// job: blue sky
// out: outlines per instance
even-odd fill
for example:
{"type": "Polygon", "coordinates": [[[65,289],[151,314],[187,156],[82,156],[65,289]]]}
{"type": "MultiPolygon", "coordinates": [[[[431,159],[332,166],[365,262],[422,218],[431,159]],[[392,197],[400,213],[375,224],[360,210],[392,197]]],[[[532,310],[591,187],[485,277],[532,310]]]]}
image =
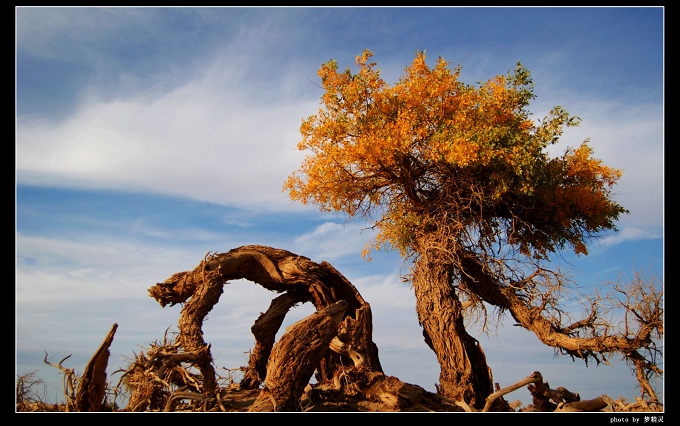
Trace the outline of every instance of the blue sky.
{"type": "MultiPolygon", "coordinates": [[[[182,306],[161,308],[146,290],[176,272],[193,269],[208,252],[223,252],[247,244],[270,245],[332,264],[353,283],[373,308],[374,334],[385,373],[434,391],[439,371],[435,356],[423,341],[410,288],[401,282],[402,262],[396,253],[379,253],[369,263],[360,257],[363,245],[371,236],[362,224],[291,201],[282,188],[285,178],[300,166],[305,154],[296,150],[302,119],[318,112],[322,92],[316,70],[331,58],[342,68],[353,67],[355,56],[370,48],[383,78],[392,85],[418,52],[425,49],[430,66],[439,56],[462,68],[461,79],[470,85],[510,71],[519,61],[532,73],[537,97],[530,108],[538,120],[555,104],[582,118],[581,126],[566,131],[553,153],[557,155],[589,138],[596,157],[624,172],[615,190],[617,201],[630,211],[617,225],[620,231],[593,244],[589,257],[564,256],[564,264],[584,287],[628,277],[636,271],[663,279],[664,221],[664,9],[660,7],[444,7],[177,8],[17,7],[16,20],[16,375],[34,371],[47,382],[46,399],[59,399],[62,389],[60,372],[42,362],[46,351],[52,363],[72,355],[63,365],[80,373],[113,324],[119,325],[111,350],[108,378],[115,384],[121,375],[112,373],[176,326],[182,306]]],[[[502,324],[495,336],[478,335],[496,381],[504,388],[539,370],[552,387],[563,386],[589,399],[604,394],[632,399],[639,394],[629,368],[615,357],[613,366],[594,366],[555,355],[529,332],[502,324]]],[[[249,327],[275,296],[251,282],[231,282],[203,327],[218,368],[245,366],[254,341],[249,327]]],[[[526,388],[513,392],[508,399],[532,402],[526,388]]],[[[311,313],[311,308],[303,305],[289,315],[290,322],[311,313]]]]}

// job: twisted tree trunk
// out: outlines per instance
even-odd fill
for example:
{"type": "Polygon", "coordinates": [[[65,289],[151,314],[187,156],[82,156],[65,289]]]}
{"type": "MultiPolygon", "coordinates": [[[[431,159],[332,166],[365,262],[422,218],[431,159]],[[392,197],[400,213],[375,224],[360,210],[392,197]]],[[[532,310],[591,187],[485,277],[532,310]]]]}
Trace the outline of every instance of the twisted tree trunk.
{"type": "Polygon", "coordinates": [[[299,321],[289,327],[279,341],[274,345],[268,365],[266,377],[263,389],[249,411],[296,411],[305,388],[308,384],[319,361],[329,350],[330,342],[337,334],[339,324],[344,316],[347,304],[343,299],[299,321]]]}
{"type": "Polygon", "coordinates": [[[241,389],[257,389],[261,383],[265,380],[268,360],[275,342],[276,334],[284,320],[286,314],[289,310],[297,301],[293,296],[286,293],[273,300],[268,310],[259,317],[251,328],[251,330],[257,342],[251,352],[249,359],[248,367],[243,378],[240,383],[241,389]]]}
{"type": "MultiPolygon", "coordinates": [[[[372,340],[372,318],[370,306],[361,296],[355,287],[331,265],[325,262],[316,263],[307,258],[284,250],[258,245],[238,247],[228,252],[209,255],[193,270],[174,274],[168,279],[151,287],[148,292],[163,306],[186,302],[179,322],[180,334],[177,340],[186,351],[200,351],[201,356],[194,361],[204,377],[203,393],[207,396],[215,394],[216,388],[215,374],[209,345],[203,340],[202,325],[206,315],[219,300],[227,280],[246,279],[254,282],[269,290],[284,294],[273,300],[268,310],[258,318],[251,329],[256,339],[256,345],[250,356],[249,363],[240,387],[247,389],[257,389],[269,372],[268,362],[277,359],[272,353],[275,337],[289,309],[297,303],[311,302],[317,310],[321,311],[341,301],[346,306],[326,344],[326,350],[334,338],[340,342],[334,346],[341,349],[314,352],[314,359],[306,359],[313,371],[317,372],[317,382],[331,381],[335,375],[340,373],[343,366],[355,364],[360,359],[363,367],[371,371],[382,373],[377,347],[372,340]]],[[[309,381],[309,377],[289,377],[293,383],[298,380],[309,381]]],[[[281,359],[291,359],[289,354],[281,359]]]]}
{"type": "Polygon", "coordinates": [[[413,285],[416,297],[416,309],[426,342],[436,355],[441,369],[438,390],[442,395],[453,400],[463,402],[477,409],[483,409],[487,398],[493,391],[492,379],[485,355],[478,341],[468,334],[464,325],[462,307],[451,281],[451,268],[442,264],[420,260],[416,262],[413,278],[413,285]]]}

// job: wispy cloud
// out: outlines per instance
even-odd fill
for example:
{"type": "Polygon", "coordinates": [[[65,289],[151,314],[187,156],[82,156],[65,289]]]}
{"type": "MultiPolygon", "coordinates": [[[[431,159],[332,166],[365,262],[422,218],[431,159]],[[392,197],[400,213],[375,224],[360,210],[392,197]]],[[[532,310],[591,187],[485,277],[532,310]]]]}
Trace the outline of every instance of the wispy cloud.
{"type": "Polygon", "coordinates": [[[366,243],[370,240],[373,235],[372,231],[359,224],[354,223],[346,224],[340,224],[332,222],[326,222],[316,227],[312,232],[301,235],[294,240],[295,247],[302,253],[314,253],[314,257],[320,260],[335,260],[347,255],[355,255],[360,254],[366,243]]]}
{"type": "Polygon", "coordinates": [[[78,240],[27,236],[17,232],[17,303],[21,305],[35,303],[55,303],[59,301],[68,301],[76,299],[85,303],[87,299],[105,300],[122,299],[137,299],[147,291],[139,292],[140,284],[148,287],[185,267],[191,270],[200,259],[193,259],[185,252],[159,246],[135,244],[112,240],[78,240]]]}
{"type": "Polygon", "coordinates": [[[662,229],[658,228],[644,228],[646,229],[631,227],[626,227],[621,229],[618,233],[612,234],[599,241],[601,245],[605,246],[618,244],[626,241],[645,240],[652,240],[661,239],[664,237],[662,229]]]}
{"type": "Polygon", "coordinates": [[[291,203],[282,189],[285,178],[300,165],[302,154],[296,148],[300,120],[310,109],[310,101],[282,100],[280,104],[263,107],[256,113],[250,109],[246,114],[237,103],[230,102],[230,92],[217,93],[210,89],[210,84],[195,88],[190,82],[187,86],[150,101],[130,99],[84,105],[74,116],[62,123],[38,123],[30,119],[19,119],[17,127],[17,179],[20,184],[47,185],[93,189],[122,189],[154,192],[234,206],[245,206],[271,210],[288,210],[300,207],[291,203]]]}

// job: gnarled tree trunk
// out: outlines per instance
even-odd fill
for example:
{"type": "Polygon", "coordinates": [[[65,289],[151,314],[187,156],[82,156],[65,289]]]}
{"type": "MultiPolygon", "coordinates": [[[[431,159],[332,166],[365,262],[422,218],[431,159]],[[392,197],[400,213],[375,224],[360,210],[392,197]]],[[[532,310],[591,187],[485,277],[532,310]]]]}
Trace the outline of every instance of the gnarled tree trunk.
{"type": "Polygon", "coordinates": [[[174,274],[168,279],[150,288],[149,293],[163,306],[186,302],[179,322],[180,334],[177,340],[186,351],[200,351],[202,356],[193,360],[204,376],[203,395],[213,395],[216,390],[215,374],[208,344],[203,340],[202,323],[206,315],[219,300],[224,285],[228,280],[245,279],[252,281],[269,290],[285,294],[273,300],[268,310],[259,317],[251,329],[256,339],[256,345],[250,356],[249,364],[241,383],[242,388],[256,389],[268,373],[267,363],[271,361],[275,336],[290,308],[298,303],[311,302],[319,312],[340,301],[346,304],[346,309],[329,341],[337,338],[343,350],[324,350],[312,361],[312,371],[316,370],[318,382],[329,381],[347,365],[356,364],[356,360],[361,360],[362,367],[377,372],[382,372],[377,347],[372,340],[372,318],[370,306],[348,280],[327,262],[316,263],[307,258],[284,250],[258,245],[250,245],[233,249],[228,252],[209,255],[193,270],[174,274]]]}
{"type": "Polygon", "coordinates": [[[296,411],[301,397],[313,374],[318,362],[328,351],[331,340],[337,335],[338,326],[344,316],[347,303],[342,300],[299,321],[288,328],[281,338],[274,346],[267,367],[267,372],[263,390],[248,411],[296,411]]]}
{"type": "Polygon", "coordinates": [[[273,300],[268,310],[259,317],[251,328],[251,330],[257,342],[251,352],[249,359],[248,367],[243,378],[240,383],[241,389],[257,389],[261,383],[265,380],[267,368],[267,363],[275,342],[276,334],[284,320],[287,313],[294,305],[297,301],[292,295],[285,293],[273,300]]]}
{"type": "Polygon", "coordinates": [[[483,351],[479,342],[467,333],[464,325],[462,307],[451,281],[451,268],[442,264],[420,260],[414,265],[413,284],[416,296],[416,309],[426,343],[435,353],[441,368],[438,390],[444,396],[456,401],[461,401],[477,409],[482,409],[485,405],[486,398],[493,392],[492,377],[483,351]]]}

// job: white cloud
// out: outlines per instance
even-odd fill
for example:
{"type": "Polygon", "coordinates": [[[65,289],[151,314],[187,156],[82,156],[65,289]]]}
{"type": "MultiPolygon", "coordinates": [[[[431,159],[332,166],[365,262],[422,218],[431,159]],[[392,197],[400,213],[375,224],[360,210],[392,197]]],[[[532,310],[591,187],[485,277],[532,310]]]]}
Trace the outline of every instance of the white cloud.
{"type": "Polygon", "coordinates": [[[168,277],[182,268],[191,269],[201,260],[189,257],[188,251],[183,253],[178,250],[153,246],[135,245],[110,239],[106,241],[79,241],[42,237],[33,237],[17,233],[16,238],[17,274],[16,285],[16,299],[19,306],[41,303],[49,304],[72,301],[76,297],[80,302],[110,300],[134,300],[147,296],[146,290],[154,284],[168,277]]]}
{"type": "Polygon", "coordinates": [[[625,241],[636,240],[660,239],[664,237],[661,229],[644,229],[632,227],[625,227],[615,234],[606,237],[599,241],[600,245],[604,246],[618,244],[625,241]]]}
{"type": "Polygon", "coordinates": [[[304,154],[296,149],[301,119],[317,110],[318,100],[286,98],[257,106],[257,88],[243,83],[238,67],[243,65],[219,58],[195,80],[153,98],[145,94],[132,98],[102,101],[93,96],[86,100],[74,115],[63,122],[53,123],[22,116],[17,119],[16,167],[18,183],[94,189],[121,189],[155,192],[222,204],[270,210],[300,209],[301,205],[292,203],[282,188],[285,178],[300,166],[304,154]]]}
{"type": "Polygon", "coordinates": [[[311,256],[316,261],[337,259],[347,255],[353,255],[360,254],[365,244],[372,236],[371,231],[360,225],[355,223],[343,225],[331,222],[327,222],[318,226],[310,233],[299,236],[294,241],[295,246],[299,253],[308,253],[307,256],[311,256]]]}
{"type": "MultiPolygon", "coordinates": [[[[295,21],[289,13],[261,17],[203,9],[180,25],[163,14],[147,14],[143,8],[45,9],[41,17],[25,15],[17,29],[18,51],[43,61],[59,57],[57,66],[78,66],[80,87],[65,86],[63,90],[81,101],[73,114],[60,123],[27,116],[17,117],[16,162],[18,183],[60,187],[154,192],[259,211],[306,210],[281,191],[285,178],[300,166],[304,154],[296,150],[301,119],[316,112],[322,89],[316,86],[318,62],[303,64],[309,56],[338,58],[342,68],[349,64],[366,39],[342,45],[348,55],[331,43],[335,33],[304,33],[308,20],[295,21]],[[219,31],[208,31],[205,22],[217,25],[219,31]],[[310,44],[309,35],[322,36],[310,44]]],[[[182,306],[162,309],[146,292],[150,286],[177,271],[193,268],[206,253],[191,248],[218,241],[229,248],[257,242],[289,249],[317,261],[328,260],[350,279],[373,309],[375,341],[386,373],[429,388],[437,381],[438,365],[432,351],[425,345],[415,310],[415,296],[407,284],[401,282],[399,271],[378,275],[379,261],[366,265],[358,255],[371,234],[356,224],[325,223],[297,238],[283,231],[267,237],[257,217],[229,211],[223,217],[224,223],[248,228],[253,233],[213,233],[189,226],[165,230],[146,220],[96,223],[97,233],[39,237],[17,234],[16,335],[20,369],[32,370],[25,359],[27,351],[38,357],[29,361],[42,367],[43,349],[58,355],[78,352],[68,365],[82,368],[114,321],[120,324],[112,352],[127,355],[161,336],[167,327],[177,324],[182,306]],[[173,240],[173,247],[123,240],[133,232],[138,239],[173,240]]],[[[622,232],[600,242],[608,245],[628,239],[659,238],[663,211],[663,120],[661,107],[622,99],[615,103],[578,94],[579,82],[554,71],[564,69],[563,50],[552,56],[541,53],[541,63],[549,62],[545,77],[561,75],[557,80],[536,79],[541,100],[551,98],[585,120],[579,128],[566,130],[564,142],[573,147],[590,137],[597,156],[607,164],[625,170],[617,190],[619,202],[633,214],[622,217],[622,232]]],[[[249,328],[275,295],[255,284],[236,282],[227,285],[219,303],[211,312],[204,328],[220,366],[242,366],[253,343],[249,328]]],[[[582,365],[558,375],[552,360],[552,349],[537,343],[534,335],[508,326],[496,340],[479,337],[495,377],[504,387],[539,369],[554,386],[564,385],[582,391],[582,365]]],[[[415,50],[399,50],[397,63],[380,59],[391,54],[376,50],[386,81],[392,81],[412,59],[415,50]]],[[[291,313],[287,321],[293,321],[308,313],[308,306],[291,313]]],[[[473,61],[462,64],[479,75],[473,61]]],[[[30,96],[21,105],[31,112],[30,96]]],[[[93,220],[84,211],[78,220],[93,220]]],[[[612,382],[611,376],[602,375],[601,382],[612,382]]]]}
{"type": "Polygon", "coordinates": [[[623,175],[613,189],[613,199],[630,211],[630,215],[621,215],[619,222],[619,227],[629,226],[643,228],[663,226],[664,174],[664,153],[663,112],[661,106],[652,104],[631,105],[580,98],[568,111],[584,119],[579,127],[566,129],[560,143],[551,147],[549,152],[554,155],[561,155],[567,147],[575,148],[588,138],[594,151],[593,156],[601,161],[606,165],[623,171],[623,175]]]}

